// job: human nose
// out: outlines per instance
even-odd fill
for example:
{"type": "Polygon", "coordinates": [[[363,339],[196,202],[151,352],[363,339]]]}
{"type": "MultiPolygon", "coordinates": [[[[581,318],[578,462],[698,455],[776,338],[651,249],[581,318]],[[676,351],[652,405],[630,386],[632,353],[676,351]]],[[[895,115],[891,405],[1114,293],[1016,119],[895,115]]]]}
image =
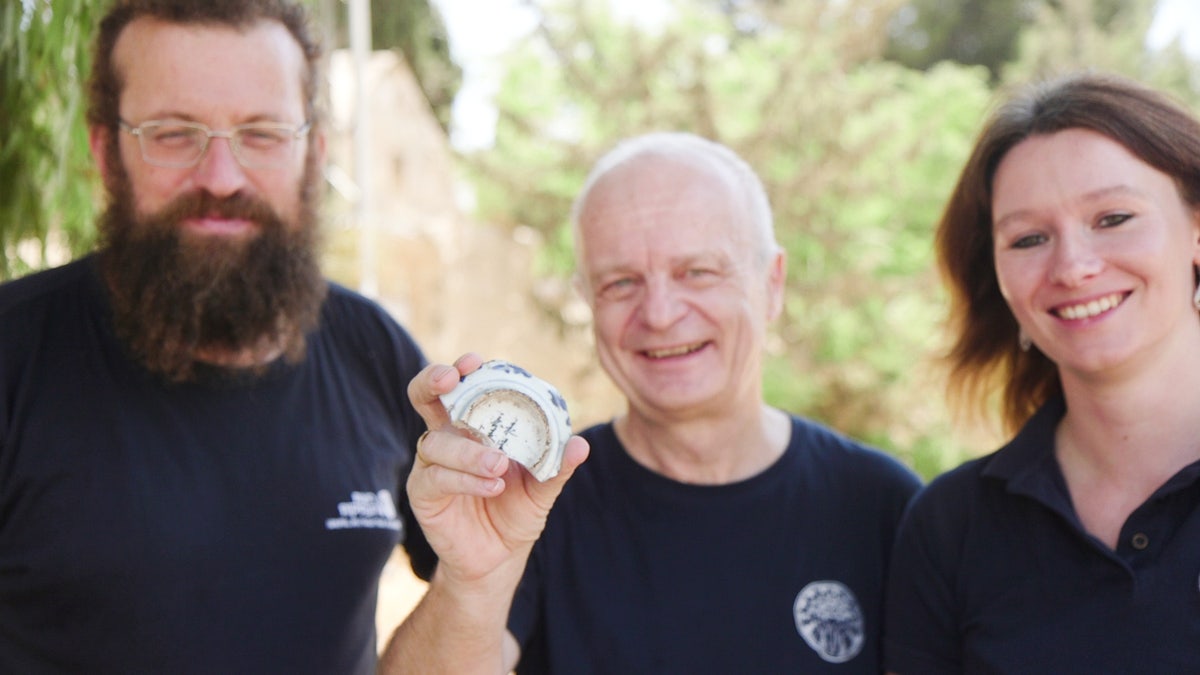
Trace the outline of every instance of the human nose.
{"type": "Polygon", "coordinates": [[[660,329],[668,327],[678,320],[686,311],[686,307],[680,292],[668,281],[658,281],[652,280],[647,282],[641,308],[642,319],[649,328],[660,329]]]}
{"type": "Polygon", "coordinates": [[[1097,274],[1103,269],[1103,258],[1099,254],[1089,236],[1084,233],[1070,233],[1062,235],[1054,251],[1052,275],[1055,282],[1069,287],[1078,286],[1097,274]]]}
{"type": "Polygon", "coordinates": [[[245,170],[238,161],[232,146],[232,139],[226,136],[212,135],[200,159],[193,170],[194,180],[198,186],[202,187],[215,196],[226,196],[236,193],[244,187],[247,181],[247,176],[245,170]]]}

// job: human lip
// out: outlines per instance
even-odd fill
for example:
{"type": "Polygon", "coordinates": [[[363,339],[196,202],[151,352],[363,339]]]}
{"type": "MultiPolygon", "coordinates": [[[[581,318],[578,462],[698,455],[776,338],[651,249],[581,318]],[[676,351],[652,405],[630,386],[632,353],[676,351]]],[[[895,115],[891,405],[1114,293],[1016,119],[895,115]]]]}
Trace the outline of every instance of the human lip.
{"type": "Polygon", "coordinates": [[[709,343],[706,341],[686,344],[670,347],[643,350],[642,354],[651,359],[662,359],[682,356],[696,352],[704,348],[709,343]]]}
{"type": "Polygon", "coordinates": [[[1126,293],[1115,292],[1104,296],[1084,302],[1077,303],[1054,308],[1051,312],[1061,318],[1069,320],[1080,320],[1092,318],[1108,311],[1120,305],[1128,295],[1126,293]]]}
{"type": "Polygon", "coordinates": [[[253,221],[242,218],[226,218],[214,216],[188,218],[183,223],[191,230],[218,235],[234,235],[244,233],[253,229],[256,225],[253,221]]]}

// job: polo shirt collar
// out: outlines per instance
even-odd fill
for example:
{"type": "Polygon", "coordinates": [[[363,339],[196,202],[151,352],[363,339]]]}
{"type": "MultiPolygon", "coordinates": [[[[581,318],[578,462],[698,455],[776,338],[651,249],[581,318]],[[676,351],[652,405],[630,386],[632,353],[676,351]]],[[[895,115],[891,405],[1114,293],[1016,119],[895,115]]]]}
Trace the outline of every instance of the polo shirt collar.
{"type": "MultiPolygon", "coordinates": [[[[983,478],[999,480],[1005,484],[1008,492],[1032,498],[1074,520],[1076,516],[1061,469],[1054,454],[1054,443],[1056,428],[1066,411],[1065,399],[1057,394],[1040,407],[1011,441],[987,459],[982,471],[983,478]]],[[[1200,481],[1200,460],[1180,470],[1155,492],[1154,497],[1159,497],[1191,487],[1200,481]]]]}
{"type": "Polygon", "coordinates": [[[1053,397],[1040,407],[1011,441],[991,456],[982,470],[982,477],[1004,482],[1010,493],[1028,496],[1057,511],[1071,520],[1075,519],[1074,511],[1062,473],[1054,454],[1054,443],[1056,428],[1066,411],[1065,400],[1059,395],[1053,397]]]}

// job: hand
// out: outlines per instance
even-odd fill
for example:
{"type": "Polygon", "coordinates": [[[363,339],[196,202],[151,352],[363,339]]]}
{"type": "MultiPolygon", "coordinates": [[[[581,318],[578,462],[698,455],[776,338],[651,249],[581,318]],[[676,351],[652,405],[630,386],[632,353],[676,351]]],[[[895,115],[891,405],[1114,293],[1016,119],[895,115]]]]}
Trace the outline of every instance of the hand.
{"type": "Polygon", "coordinates": [[[525,560],[544,527],[551,506],[574,471],[587,457],[588,445],[582,438],[573,435],[567,443],[559,475],[542,483],[500,451],[480,443],[466,431],[452,426],[439,396],[453,389],[461,377],[477,369],[484,362],[478,355],[469,353],[459,358],[453,366],[429,365],[410,382],[408,396],[430,430],[418,444],[417,455],[407,486],[410,504],[431,546],[439,556],[439,575],[450,575],[467,583],[482,579],[502,567],[524,567],[525,560]]]}

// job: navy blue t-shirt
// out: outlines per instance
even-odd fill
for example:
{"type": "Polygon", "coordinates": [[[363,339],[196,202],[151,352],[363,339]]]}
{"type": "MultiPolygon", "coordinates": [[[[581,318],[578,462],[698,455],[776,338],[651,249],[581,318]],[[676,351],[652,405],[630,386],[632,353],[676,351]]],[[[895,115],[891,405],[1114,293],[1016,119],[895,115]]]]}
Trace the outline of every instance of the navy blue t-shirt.
{"type": "Polygon", "coordinates": [[[1064,673],[1200,673],[1200,463],[1187,466],[1163,485],[1125,522],[1115,551],[1085,531],[1076,515],[1053,451],[1055,429],[1066,408],[1060,398],[1045,404],[1008,445],[991,455],[970,462],[938,478],[915,499],[898,536],[888,593],[885,649],[887,669],[906,675],[965,673],[1059,674],[1064,673]]]}
{"type": "Polygon", "coordinates": [[[555,503],[514,601],[508,627],[523,646],[518,673],[625,673],[872,673],[879,673],[883,586],[894,531],[906,504],[919,485],[917,477],[894,460],[808,421],[793,417],[791,442],[780,460],[757,476],[728,485],[695,485],[676,482],[642,467],[627,454],[608,423],[583,432],[593,450],[555,503]]]}
{"type": "Polygon", "coordinates": [[[371,673],[375,663],[375,609],[379,573],[397,542],[404,538],[417,567],[427,575],[434,559],[408,512],[403,486],[416,436],[425,428],[407,401],[406,384],[424,362],[411,338],[376,305],[333,285],[300,365],[274,364],[264,376],[237,380],[210,370],[195,383],[168,385],[131,361],[113,335],[109,305],[92,256],[0,286],[0,673],[371,673]]]}

